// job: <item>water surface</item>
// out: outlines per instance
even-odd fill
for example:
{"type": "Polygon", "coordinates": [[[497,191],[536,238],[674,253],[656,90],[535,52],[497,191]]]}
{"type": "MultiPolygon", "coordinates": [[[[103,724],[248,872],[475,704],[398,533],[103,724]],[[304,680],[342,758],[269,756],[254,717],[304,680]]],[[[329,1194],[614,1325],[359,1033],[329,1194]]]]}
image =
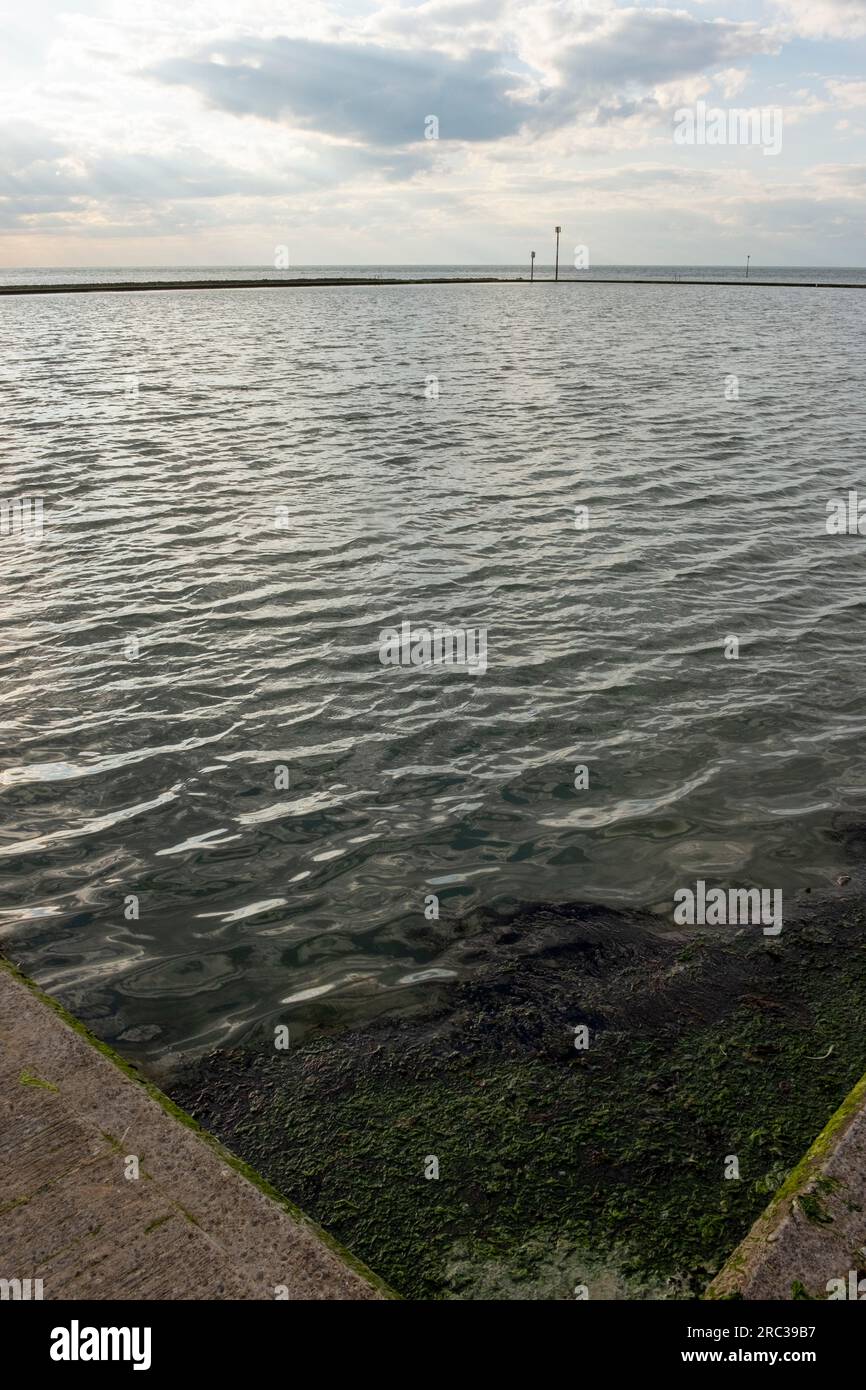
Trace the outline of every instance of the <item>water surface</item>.
{"type": "Polygon", "coordinates": [[[36,545],[2,537],[1,931],[5,950],[106,1036],[150,1056],[224,1043],[261,1024],[287,1020],[296,1032],[407,1005],[443,977],[442,948],[490,906],[567,900],[670,910],[674,889],[702,877],[715,883],[799,889],[826,884],[846,861],[837,826],[864,813],[862,657],[866,539],[825,534],[826,501],[865,484],[866,347],[861,296],[848,291],[606,285],[535,298],[527,285],[447,285],[44,297],[0,302],[2,496],[44,494],[44,538],[36,545]],[[482,625],[488,629],[487,674],[383,668],[377,656],[380,628],[404,620],[482,625]],[[424,919],[426,895],[440,897],[440,920],[424,919]],[[574,765],[590,767],[590,787],[575,790],[574,765]],[[575,530],[575,506],[589,507],[589,531],[575,530]],[[722,654],[729,635],[740,638],[739,661],[722,654]]]}
{"type": "MultiPolygon", "coordinates": [[[[191,266],[10,268],[0,267],[0,285],[30,285],[150,282],[156,280],[221,280],[276,279],[282,275],[288,280],[319,277],[442,278],[529,278],[531,266],[527,263],[503,265],[397,265],[293,266],[283,269],[267,266],[191,266]]],[[[745,281],[746,265],[737,266],[707,266],[597,265],[577,270],[574,265],[574,250],[562,241],[559,269],[560,280],[636,279],[745,281]]],[[[811,281],[818,284],[841,282],[866,286],[866,268],[829,267],[765,267],[752,262],[749,273],[752,280],[784,282],[811,281]]],[[[551,262],[537,258],[533,273],[538,280],[554,278],[555,270],[551,249],[551,262]]]]}

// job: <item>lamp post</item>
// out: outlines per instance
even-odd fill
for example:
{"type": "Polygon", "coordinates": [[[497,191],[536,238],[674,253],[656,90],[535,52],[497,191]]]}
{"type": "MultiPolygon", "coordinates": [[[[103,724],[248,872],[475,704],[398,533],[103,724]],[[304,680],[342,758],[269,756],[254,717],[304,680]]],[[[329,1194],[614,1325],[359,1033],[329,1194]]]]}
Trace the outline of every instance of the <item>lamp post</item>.
{"type": "Polygon", "coordinates": [[[749,269],[750,255],[747,255],[746,272],[746,278],[749,279],[749,269]]]}
{"type": "Polygon", "coordinates": [[[558,281],[558,271],[559,249],[559,241],[561,229],[560,225],[555,227],[556,239],[556,250],[555,273],[555,280],[558,281]]]}
{"type": "Polygon", "coordinates": [[[533,250],[531,253],[531,266],[530,279],[532,283],[534,276],[534,261],[537,253],[533,250]]]}

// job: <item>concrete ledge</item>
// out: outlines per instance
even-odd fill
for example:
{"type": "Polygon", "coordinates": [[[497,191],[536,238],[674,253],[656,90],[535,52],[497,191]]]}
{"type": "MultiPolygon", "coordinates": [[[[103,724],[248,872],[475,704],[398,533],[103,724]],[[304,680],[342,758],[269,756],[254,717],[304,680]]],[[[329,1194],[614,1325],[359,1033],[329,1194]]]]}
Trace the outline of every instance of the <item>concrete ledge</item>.
{"type": "MultiPolygon", "coordinates": [[[[866,1075],[855,1086],[761,1216],[709,1286],[705,1298],[733,1298],[756,1300],[822,1299],[856,1297],[856,1285],[866,1269],[866,1075]]],[[[866,1280],[861,1295],[866,1297],[866,1280]]]]}
{"type": "Polygon", "coordinates": [[[740,288],[866,289],[866,282],[765,281],[754,279],[714,279],[659,277],[593,277],[554,280],[552,276],[538,276],[532,282],[526,277],[470,276],[450,277],[446,276],[402,278],[396,277],[314,277],[287,279],[245,279],[67,283],[32,285],[0,285],[0,296],[167,291],[324,287],[331,286],[375,286],[496,284],[535,285],[591,285],[606,284],[621,285],[710,286],[740,288]]]}
{"type": "Polygon", "coordinates": [[[42,1279],[44,1299],[234,1299],[351,1300],[395,1297],[386,1286],[162,1094],[4,960],[0,959],[0,1279],[42,1279]]]}

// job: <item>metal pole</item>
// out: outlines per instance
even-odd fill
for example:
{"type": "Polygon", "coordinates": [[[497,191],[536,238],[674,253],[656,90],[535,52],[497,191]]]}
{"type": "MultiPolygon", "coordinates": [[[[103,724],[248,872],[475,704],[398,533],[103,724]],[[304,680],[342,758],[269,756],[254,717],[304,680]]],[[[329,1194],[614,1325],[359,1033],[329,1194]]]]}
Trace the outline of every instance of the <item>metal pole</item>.
{"type": "Polygon", "coordinates": [[[555,280],[558,281],[558,271],[559,249],[559,240],[561,229],[560,225],[555,227],[556,237],[556,251],[555,274],[555,280]]]}
{"type": "Polygon", "coordinates": [[[533,250],[531,253],[531,269],[530,280],[533,281],[534,279],[534,261],[537,253],[533,250]]]}
{"type": "Polygon", "coordinates": [[[746,278],[749,278],[749,269],[750,255],[747,255],[746,274],[746,278]]]}

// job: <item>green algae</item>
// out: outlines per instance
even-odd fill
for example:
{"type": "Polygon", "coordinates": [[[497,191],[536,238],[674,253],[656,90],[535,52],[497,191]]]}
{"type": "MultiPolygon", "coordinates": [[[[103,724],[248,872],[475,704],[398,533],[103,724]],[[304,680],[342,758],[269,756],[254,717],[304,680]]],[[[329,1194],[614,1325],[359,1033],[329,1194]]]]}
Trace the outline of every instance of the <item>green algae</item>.
{"type": "Polygon", "coordinates": [[[677,1012],[669,1017],[643,1011],[639,985],[632,990],[635,1019],[599,1014],[588,1052],[575,1052],[559,1023],[581,1006],[605,1008],[604,995],[586,979],[584,950],[577,979],[570,977],[568,953],[558,955],[532,1008],[525,1007],[526,974],[498,975],[489,991],[456,991],[454,1009],[465,1046],[456,1045],[453,1025],[443,1046],[425,1020],[317,1039],[279,1057],[249,1048],[218,1055],[179,1083],[179,1094],[198,1097],[202,1118],[273,1183],[337,1235],[404,1295],[413,1298],[575,1298],[575,1286],[588,1285],[589,1297],[698,1297],[779,1188],[785,1190],[804,1150],[861,1075],[866,1061],[866,919],[856,914],[833,927],[790,933],[785,944],[747,939],[718,951],[703,942],[683,960],[681,947],[661,992],[675,979],[677,1012]],[[741,981],[728,998],[716,977],[725,971],[741,981]],[[438,1158],[439,1179],[424,1177],[428,1156],[438,1158]],[[730,1157],[736,1157],[739,1177],[724,1177],[730,1157]],[[700,998],[701,1006],[685,1010],[683,1000],[700,998]]]}
{"type": "MultiPolygon", "coordinates": [[[[292,1134],[292,1147],[276,1159],[257,1121],[237,1131],[243,1148],[281,1186],[336,1231],[403,1292],[419,1298],[448,1295],[447,1266],[459,1241],[476,1264],[503,1260],[531,1234],[536,1248],[549,1250],[568,1239],[575,1251],[628,1249],[619,1265],[620,1277],[696,1294],[767,1203],[766,1173],[797,1155],[828,1103],[826,1079],[816,1078],[779,1106],[778,1084],[798,1061],[796,1040],[778,1052],[769,1070],[746,1059],[725,1062],[712,1034],[700,1043],[636,1045],[626,1057],[601,1056],[560,1072],[531,1061],[480,1070],[452,1065],[442,1075],[393,1088],[369,1082],[340,1098],[339,1118],[311,1092],[275,1104],[266,1124],[278,1135],[292,1134]],[[731,1152],[739,1157],[740,1181],[724,1180],[724,1158],[731,1152]],[[423,1160],[430,1153],[439,1159],[439,1180],[424,1180],[423,1160]]],[[[732,1021],[735,1036],[751,1044],[767,1041],[765,1024],[744,1014],[732,1021]]],[[[572,1282],[581,1283],[582,1260],[575,1254],[574,1271],[562,1280],[558,1297],[568,1297],[572,1282]]],[[[526,1284],[536,1279],[541,1260],[527,1256],[526,1284]]]]}
{"type": "Polygon", "coordinates": [[[817,1225],[827,1225],[832,1224],[833,1218],[824,1208],[819,1199],[814,1193],[800,1193],[795,1200],[807,1220],[817,1225]]]}
{"type": "Polygon", "coordinates": [[[174,1212],[169,1212],[150,1222],[144,1229],[144,1234],[150,1234],[164,1225],[174,1217],[174,1212]]]}
{"type": "Polygon", "coordinates": [[[18,1078],[19,1084],[47,1090],[52,1092],[59,1093],[59,1088],[53,1083],[23,1070],[18,1078]]]}
{"type": "MultiPolygon", "coordinates": [[[[830,1155],[850,1121],[861,1111],[866,1100],[866,1074],[851,1089],[807,1151],[778,1189],[773,1199],[746,1240],[728,1259],[717,1277],[717,1286],[726,1286],[743,1278],[752,1260],[759,1259],[767,1240],[778,1224],[788,1203],[793,1202],[814,1225],[832,1225],[834,1217],[824,1209],[820,1199],[843,1191],[844,1185],[839,1179],[820,1172],[821,1167],[830,1155]]],[[[793,1281],[791,1298],[812,1298],[801,1281],[793,1281]]],[[[849,1211],[862,1211],[862,1206],[843,1194],[842,1200],[849,1211]]],[[[724,1297],[715,1286],[706,1292],[708,1298],[724,1297]]]]}

